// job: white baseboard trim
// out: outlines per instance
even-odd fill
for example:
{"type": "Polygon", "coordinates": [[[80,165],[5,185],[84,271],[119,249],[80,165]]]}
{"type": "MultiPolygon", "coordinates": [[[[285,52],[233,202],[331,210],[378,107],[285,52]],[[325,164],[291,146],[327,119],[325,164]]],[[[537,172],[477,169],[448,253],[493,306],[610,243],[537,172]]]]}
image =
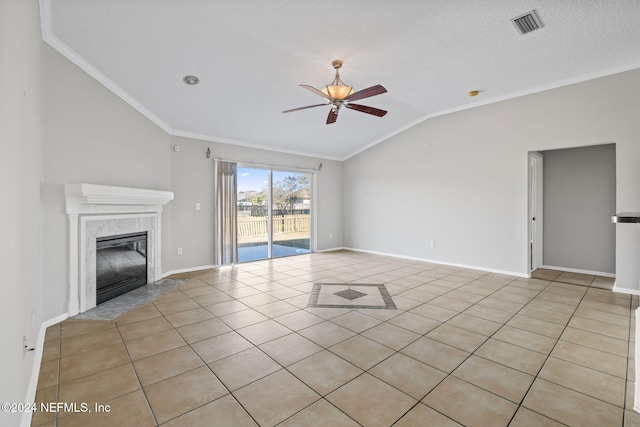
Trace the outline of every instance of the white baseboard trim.
{"type": "Polygon", "coordinates": [[[582,274],[593,275],[605,277],[615,278],[617,276],[613,273],[603,272],[571,268],[554,266],[545,265],[541,265],[540,268],[545,269],[560,271],[575,273],[582,274]]]}
{"type": "MultiPolygon", "coordinates": [[[[221,266],[215,265],[203,265],[205,266],[200,266],[181,269],[177,269],[162,273],[161,277],[164,278],[174,274],[187,273],[197,271],[219,268],[221,266]]],[[[337,247],[333,248],[329,248],[315,251],[317,253],[329,252],[334,251],[348,249],[343,247],[337,247]]]]}
{"type": "Polygon", "coordinates": [[[634,289],[622,288],[617,286],[617,282],[613,285],[612,291],[614,292],[633,295],[639,295],[640,297],[640,290],[634,289]]]}
{"type": "MultiPolygon", "coordinates": [[[[43,350],[46,331],[47,328],[56,324],[68,318],[69,317],[68,313],[64,313],[56,317],[48,320],[42,323],[40,329],[35,347],[34,354],[31,377],[24,402],[31,403],[35,403],[35,398],[41,363],[43,354],[43,350]]],[[[26,410],[22,415],[20,423],[20,427],[29,427],[31,424],[32,412],[26,410]]]]}
{"type": "Polygon", "coordinates": [[[341,247],[336,247],[334,248],[328,248],[320,250],[316,250],[316,253],[322,253],[336,251],[340,250],[344,250],[347,248],[341,247]]]}
{"type": "Polygon", "coordinates": [[[475,270],[507,275],[525,278],[529,278],[530,274],[519,272],[515,272],[489,268],[478,266],[455,263],[439,260],[428,259],[394,254],[375,251],[371,251],[354,248],[346,247],[343,250],[350,250],[356,252],[368,253],[402,259],[424,262],[441,265],[475,270]]]}
{"type": "MultiPolygon", "coordinates": [[[[640,412],[640,382],[637,380],[640,375],[640,357],[635,357],[635,361],[634,396],[634,404],[633,408],[636,412],[640,412]]],[[[636,355],[640,354],[640,328],[635,328],[635,353],[636,355]]],[[[640,309],[635,309],[635,317],[636,325],[640,324],[640,309]]]]}
{"type": "Polygon", "coordinates": [[[204,266],[200,266],[182,269],[178,269],[169,271],[164,273],[162,273],[161,277],[164,278],[174,274],[186,273],[196,271],[204,270],[209,269],[213,269],[219,267],[216,265],[206,265],[204,266]]]}

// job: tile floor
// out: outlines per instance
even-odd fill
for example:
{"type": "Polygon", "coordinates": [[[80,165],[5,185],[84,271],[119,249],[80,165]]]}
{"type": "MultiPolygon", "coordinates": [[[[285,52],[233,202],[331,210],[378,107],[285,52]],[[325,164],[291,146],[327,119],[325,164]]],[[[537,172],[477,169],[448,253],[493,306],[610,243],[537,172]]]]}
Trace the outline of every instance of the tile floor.
{"type": "Polygon", "coordinates": [[[92,413],[65,411],[33,414],[32,426],[360,426],[638,426],[640,414],[633,412],[633,311],[638,305],[637,297],[611,292],[612,279],[541,269],[530,279],[346,251],[337,251],[242,264],[226,269],[201,271],[180,276],[189,280],[112,321],[69,319],[47,330],[36,401],[87,404],[92,413]],[[381,309],[321,307],[307,308],[315,283],[384,284],[397,308],[381,309]],[[111,411],[96,412],[95,403],[107,406],[111,411]]]}

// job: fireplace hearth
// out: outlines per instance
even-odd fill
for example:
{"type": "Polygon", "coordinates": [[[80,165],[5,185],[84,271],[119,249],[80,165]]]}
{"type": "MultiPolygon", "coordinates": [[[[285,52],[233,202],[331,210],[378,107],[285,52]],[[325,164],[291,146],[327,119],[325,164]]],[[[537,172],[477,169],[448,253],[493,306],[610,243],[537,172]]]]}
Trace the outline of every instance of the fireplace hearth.
{"type": "Polygon", "coordinates": [[[147,284],[147,232],[100,237],[96,238],[96,303],[99,304],[147,284]]]}

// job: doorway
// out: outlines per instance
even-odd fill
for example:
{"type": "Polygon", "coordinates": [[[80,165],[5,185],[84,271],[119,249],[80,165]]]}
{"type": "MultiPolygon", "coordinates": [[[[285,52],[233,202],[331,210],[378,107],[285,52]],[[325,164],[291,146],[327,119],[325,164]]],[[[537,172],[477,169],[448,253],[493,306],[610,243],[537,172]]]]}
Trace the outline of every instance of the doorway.
{"type": "Polygon", "coordinates": [[[313,174],[308,172],[278,170],[239,166],[237,174],[237,232],[238,262],[246,262],[309,253],[311,249],[312,184],[313,174]]]}
{"type": "Polygon", "coordinates": [[[616,154],[615,143],[529,152],[529,195],[528,224],[529,234],[528,261],[530,272],[540,268],[608,277],[615,275],[615,229],[610,222],[616,208],[616,154]]]}

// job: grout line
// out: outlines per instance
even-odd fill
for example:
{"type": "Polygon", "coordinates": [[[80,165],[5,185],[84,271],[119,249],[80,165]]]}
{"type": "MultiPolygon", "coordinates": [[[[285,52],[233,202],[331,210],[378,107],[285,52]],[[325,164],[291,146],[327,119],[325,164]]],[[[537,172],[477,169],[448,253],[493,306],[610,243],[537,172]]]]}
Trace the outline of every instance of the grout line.
{"type": "MultiPolygon", "coordinates": [[[[533,380],[519,403],[517,408],[508,424],[510,424],[513,420],[517,413],[523,405],[524,401],[531,390],[533,386],[538,379],[540,374],[558,343],[562,335],[567,328],[570,322],[578,308],[583,299],[587,292],[585,292],[576,306],[571,316],[564,327],[562,333],[559,335],[550,351],[548,353],[544,361],[535,375],[533,380]]],[[[556,282],[551,281],[547,286],[540,291],[538,295],[551,286],[556,282]]],[[[547,418],[554,419],[547,415],[541,414],[547,418]]],[[[533,412],[537,412],[529,408],[525,407],[527,409],[533,412]]],[[[562,424],[559,420],[553,420],[559,422],[562,424]]]]}
{"type": "MultiPolygon", "coordinates": [[[[443,379],[420,399],[419,402],[421,402],[442,383],[452,376],[457,379],[465,382],[479,388],[508,401],[511,402],[510,400],[503,397],[489,390],[487,390],[477,385],[471,383],[460,378],[453,376],[453,374],[457,369],[474,355],[475,355],[476,351],[486,343],[500,330],[512,319],[516,316],[518,312],[522,310],[522,308],[526,307],[526,303],[521,309],[516,312],[504,322],[502,322],[502,326],[495,331],[494,333],[487,337],[487,339],[481,344],[453,369],[449,372],[445,374],[447,374],[443,379]]],[[[480,302],[487,298],[488,298],[508,286],[512,283],[518,279],[511,280],[513,281],[507,283],[502,286],[475,303],[474,303],[469,307],[463,311],[459,312],[457,315],[452,317],[444,322],[441,322],[441,325],[445,323],[463,313],[470,308],[478,305],[482,306],[480,302]]],[[[451,419],[451,418],[436,409],[431,407],[427,405],[431,409],[451,419]]],[[[510,422],[514,418],[520,406],[519,404],[518,407],[514,412],[511,418],[510,422]]],[[[504,365],[498,362],[492,361],[493,362],[499,364],[508,368],[517,370],[517,369],[504,365]]],[[[442,295],[445,295],[459,288],[459,287],[452,290],[442,295]]],[[[539,295],[542,290],[540,290],[535,296],[539,295]]],[[[422,336],[425,337],[430,332],[428,332],[422,336]]],[[[467,284],[471,283],[478,279],[476,279],[471,282],[467,283],[467,284]]],[[[511,302],[506,300],[502,301],[511,302]]],[[[448,345],[450,344],[444,343],[442,343],[448,345]]],[[[480,355],[475,357],[481,357],[480,355]]],[[[493,308],[492,306],[488,308],[493,308]]],[[[496,310],[500,310],[495,308],[494,308],[496,310]]],[[[531,382],[535,381],[535,379],[531,382]]]]}
{"type": "MultiPolygon", "coordinates": [[[[321,400],[324,400],[336,408],[342,413],[351,419],[354,419],[327,400],[326,396],[366,373],[394,388],[396,390],[418,401],[399,417],[398,420],[405,416],[409,412],[418,405],[425,397],[435,390],[440,384],[450,377],[460,365],[466,362],[472,355],[474,355],[478,349],[488,342],[496,333],[506,326],[516,316],[536,298],[543,292],[546,290],[555,282],[551,281],[546,286],[538,291],[537,294],[529,299],[529,301],[509,317],[505,322],[494,322],[502,325],[482,342],[483,343],[476,347],[476,349],[470,353],[465,350],[461,350],[470,354],[459,364],[448,373],[444,372],[447,375],[437,384],[429,390],[421,399],[416,399],[406,393],[405,392],[370,373],[370,370],[399,353],[417,341],[426,337],[432,331],[440,326],[449,322],[451,320],[466,312],[469,308],[479,305],[482,306],[481,304],[477,304],[487,298],[495,296],[496,293],[504,289],[518,280],[517,278],[512,280],[509,282],[494,290],[492,293],[485,295],[482,298],[476,302],[471,304],[472,305],[461,311],[455,310],[456,314],[443,322],[442,321],[431,319],[439,323],[439,325],[422,334],[416,332],[405,328],[404,329],[418,335],[418,337],[402,347],[403,347],[397,350],[395,348],[388,347],[385,344],[380,343],[365,336],[361,335],[367,331],[386,323],[393,326],[400,327],[389,322],[390,320],[405,313],[409,313],[412,310],[423,305],[428,303],[434,299],[444,296],[463,287],[466,286],[480,279],[480,278],[492,275],[489,272],[476,277],[468,277],[457,274],[465,269],[454,268],[445,268],[446,270],[453,271],[439,278],[428,278],[428,277],[423,278],[428,281],[419,284],[413,284],[410,287],[407,287],[407,291],[416,289],[418,287],[450,276],[463,277],[469,281],[459,283],[459,285],[448,290],[448,291],[428,301],[415,301],[418,302],[417,306],[408,309],[398,309],[398,315],[386,319],[380,319],[374,316],[370,316],[374,319],[378,320],[379,322],[369,328],[359,332],[352,331],[350,329],[346,328],[348,330],[356,334],[337,343],[334,343],[328,347],[320,345],[312,340],[309,341],[314,342],[314,344],[319,345],[323,349],[319,351],[327,351],[341,359],[352,365],[354,364],[341,356],[328,349],[356,336],[361,336],[375,343],[391,349],[393,353],[379,361],[374,365],[365,370],[359,367],[363,372],[341,385],[334,390],[332,390],[324,395],[320,395],[320,398],[286,418],[287,420],[300,412],[313,405],[321,400]]],[[[353,280],[361,281],[368,278],[377,278],[375,281],[381,281],[379,280],[380,277],[384,278],[384,282],[388,284],[389,282],[402,279],[403,277],[409,277],[419,274],[420,271],[430,271],[438,268],[437,266],[433,268],[426,270],[417,269],[417,267],[413,267],[413,264],[421,265],[425,263],[419,263],[419,262],[404,264],[398,267],[386,270],[388,272],[399,272],[406,269],[411,270],[413,268],[416,271],[403,273],[404,275],[397,275],[397,277],[394,275],[386,274],[382,271],[376,272],[368,276],[361,277],[353,280]],[[385,276],[394,276],[391,278],[385,276]]],[[[554,346],[551,348],[551,350],[547,353],[545,360],[534,377],[534,379],[518,405],[518,407],[511,418],[512,421],[551,355],[551,354],[560,340],[560,339],[565,330],[568,328],[568,325],[572,318],[574,317],[581,303],[584,301],[588,291],[584,293],[576,305],[571,316],[564,326],[563,331],[556,339],[554,346]]],[[[361,311],[361,307],[353,307],[353,308],[346,309],[347,311],[344,313],[336,316],[325,318],[326,317],[318,316],[322,321],[318,323],[299,330],[291,330],[291,332],[305,339],[309,339],[300,334],[300,332],[326,322],[327,322],[340,327],[344,327],[334,322],[336,318],[346,314],[354,312],[369,316],[368,313],[361,311]]],[[[188,347],[199,357],[203,364],[209,368],[210,371],[215,375],[228,392],[245,411],[257,423],[257,421],[253,417],[235,397],[235,396],[213,371],[210,366],[206,363],[204,361],[192,347],[192,344],[196,343],[189,343],[184,340],[177,327],[169,322],[171,328],[182,337],[188,347]]],[[[283,370],[292,375],[312,390],[319,395],[313,388],[307,385],[305,382],[295,376],[288,368],[289,367],[308,358],[320,352],[314,353],[288,365],[288,366],[285,366],[274,359],[270,355],[264,352],[259,346],[248,340],[252,346],[251,348],[256,348],[272,360],[283,370]]],[[[60,331],[59,341],[60,341],[59,355],[58,355],[58,384],[56,385],[56,393],[59,393],[60,377],[60,364],[61,364],[62,352],[61,346],[62,346],[62,331],[60,331]]],[[[260,268],[268,269],[270,272],[266,273],[263,276],[257,276],[256,277],[267,277],[273,274],[280,274],[288,275],[287,273],[279,270],[274,270],[272,265],[266,265],[260,268]]],[[[147,396],[142,385],[138,374],[134,367],[134,372],[149,407],[150,411],[157,425],[157,419],[155,418],[155,415],[151,409],[147,396]]],[[[325,268],[324,265],[312,265],[304,264],[309,272],[308,275],[318,274],[317,273],[321,268],[325,268]]],[[[216,284],[213,285],[203,281],[207,285],[233,298],[233,301],[239,301],[238,298],[234,297],[225,291],[230,291],[236,288],[228,288],[224,290],[216,289],[216,284]]],[[[230,280],[224,280],[220,284],[229,283],[235,281],[242,283],[242,279],[237,279],[233,276],[222,275],[221,277],[225,277],[230,280]]],[[[131,356],[120,332],[118,324],[115,325],[127,352],[127,355],[132,366],[134,365],[131,359],[131,356]]],[[[627,371],[626,370],[625,377],[628,376],[628,364],[629,364],[629,345],[630,345],[630,340],[627,340],[627,371]]],[[[294,265],[303,263],[296,263],[291,265],[287,265],[288,270],[287,271],[302,270],[302,268],[298,268],[294,265]]],[[[333,274],[330,277],[339,277],[348,274],[344,272],[339,272],[337,270],[332,270],[335,274],[333,274]]],[[[301,312],[300,311],[306,311],[308,313],[316,315],[305,310],[309,307],[300,307],[294,304],[292,304],[298,310],[291,313],[301,312]]],[[[277,317],[282,317],[282,316],[272,317],[273,316],[265,315],[263,314],[268,320],[274,321],[281,325],[281,323],[276,320],[277,317]]],[[[238,390],[256,382],[275,373],[275,372],[251,382],[239,388],[238,390]]],[[[184,293],[185,297],[190,299],[201,307],[204,308],[202,304],[197,303],[192,297],[182,291],[180,292],[184,293]]],[[[263,304],[255,307],[248,307],[250,309],[262,314],[261,312],[256,309],[267,304],[263,304]]],[[[208,402],[183,414],[180,414],[178,417],[197,409],[196,410],[207,404],[212,403],[208,402]]],[[[325,281],[329,279],[328,277],[311,280],[306,283],[314,282],[315,280],[325,281]]],[[[291,303],[286,301],[292,298],[278,299],[279,302],[291,303]]],[[[292,287],[300,285],[281,285],[291,290],[292,287]]],[[[269,279],[269,282],[266,283],[278,283],[279,284],[278,279],[273,280],[269,279]]],[[[270,291],[262,291],[258,289],[262,294],[270,295],[270,291]]],[[[504,300],[499,298],[502,301],[506,303],[516,303],[514,301],[504,300]]],[[[283,337],[281,335],[266,342],[270,342],[283,337]]],[[[625,399],[624,407],[623,407],[623,417],[624,417],[624,410],[626,410],[626,398],[625,399]]],[[[189,325],[200,323],[203,321],[211,319],[208,319],[188,324],[189,325]]],[[[231,331],[238,333],[236,328],[230,327],[231,331]]],[[[213,315],[213,319],[219,319],[221,318],[210,312],[213,315]]],[[[309,292],[302,293],[308,298],[309,297],[309,292]]],[[[164,313],[160,312],[161,315],[168,322],[164,313]]],[[[232,355],[225,356],[225,358],[231,357],[239,353],[235,353],[232,355]]],[[[629,323],[629,334],[631,333],[631,322],[629,323]]],[[[413,313],[426,319],[430,319],[419,314],[413,313]]],[[[250,271],[239,269],[245,273],[250,273],[250,271]]],[[[500,398],[510,401],[510,400],[496,394],[500,398]]],[[[464,328],[465,331],[469,331],[474,333],[478,333],[464,328]]],[[[369,259],[369,257],[358,257],[362,259],[369,259]]],[[[251,285],[242,284],[242,287],[251,286],[251,285]]],[[[503,311],[492,307],[487,307],[495,310],[503,311]]],[[[297,275],[289,275],[290,277],[299,277],[297,275]]],[[[481,319],[493,322],[492,320],[482,318],[481,319]]],[[[424,364],[435,369],[432,365],[424,364]]],[[[568,284],[572,286],[580,286],[580,285],[568,284]]],[[[416,359],[419,363],[425,363],[416,359]]],[[[474,386],[486,390],[474,384],[474,386]]],[[[164,351],[156,354],[160,354],[166,352],[164,351]]],[[[625,386],[625,397],[626,397],[626,386],[625,386]]],[[[502,365],[500,362],[493,362],[502,365]]],[[[446,345],[451,345],[447,343],[442,343],[446,345]]],[[[395,263],[386,263],[386,264],[395,264],[395,263]]],[[[631,304],[633,304],[633,300],[631,299],[631,304]]],[[[175,350],[174,348],[167,351],[175,350]]],[[[156,356],[154,355],[148,356],[149,357],[156,356]]],[[[57,415],[56,415],[56,423],[57,423],[57,415]]],[[[343,263],[346,266],[347,262],[343,263]]],[[[348,264],[353,267],[353,264],[348,264]]],[[[508,367],[514,370],[515,368],[508,367]]],[[[219,399],[214,399],[212,402],[219,399]]],[[[195,276],[191,278],[198,278],[195,276]]],[[[141,321],[149,319],[142,319],[141,321]]],[[[531,333],[538,333],[527,331],[531,333]]],[[[371,261],[367,262],[371,264],[371,261]]],[[[286,325],[282,325],[282,326],[286,327],[286,325]]],[[[478,334],[484,336],[484,334],[478,334]]],[[[535,350],[527,349],[531,351],[535,350]]],[[[487,390],[486,391],[495,394],[487,390]]],[[[220,398],[226,396],[226,394],[220,398]]],[[[444,413],[443,416],[447,416],[444,413]]],[[[547,415],[541,414],[547,417],[547,415]]],[[[505,313],[510,313],[505,311],[505,313]]],[[[214,336],[219,336],[220,334],[214,336]]],[[[260,345],[266,344],[262,343],[260,345]]],[[[407,357],[412,357],[407,355],[407,357]]],[[[361,268],[364,268],[360,265],[361,268]]],[[[546,336],[546,335],[542,335],[541,336],[546,336]]],[[[428,337],[426,338],[433,339],[428,337]]],[[[511,345],[516,345],[516,344],[512,344],[511,345]]],[[[458,348],[453,346],[451,347],[458,348]]],[[[280,422],[284,421],[284,420],[281,421],[280,422]]]]}
{"type": "MultiPolygon", "coordinates": [[[[236,401],[254,421],[258,424],[248,412],[235,397],[225,384],[221,380],[196,351],[192,348],[191,343],[188,343],[173,324],[168,320],[166,316],[156,305],[152,299],[151,302],[161,315],[160,317],[164,318],[175,332],[184,340],[186,346],[188,346],[193,353],[198,357],[203,364],[203,366],[188,370],[164,379],[152,384],[149,384],[148,387],[166,380],[170,379],[202,367],[206,367],[211,372],[227,391],[228,393],[213,400],[205,403],[188,411],[178,415],[164,422],[168,422],[179,417],[196,410],[227,395],[231,395],[236,401]]],[[[141,383],[136,369],[132,361],[132,365],[137,378],[146,400],[151,413],[154,419],[155,424],[159,425],[158,421],[154,412],[151,408],[151,405],[148,399],[145,388],[141,383]]],[[[165,353],[176,349],[174,348],[151,355],[146,357],[138,360],[141,360],[161,354],[165,353]]],[[[177,289],[187,297],[179,299],[180,300],[190,298],[193,302],[193,298],[186,294],[180,289],[180,285],[179,285],[173,289],[177,289]]],[[[128,349],[125,343],[125,348],[127,349],[127,353],[131,361],[128,349]]],[[[161,331],[157,333],[167,332],[165,331],[161,331]]],[[[218,317],[214,315],[214,319],[218,317]]],[[[189,280],[193,279],[193,276],[191,279],[187,279],[189,280]]],[[[167,302],[173,302],[172,300],[167,302]]],[[[174,312],[170,314],[175,314],[174,312]]],[[[150,336],[149,334],[145,336],[150,336]]],[[[145,319],[143,320],[149,320],[145,319]]],[[[124,338],[123,341],[124,344],[124,338]]]]}
{"type": "MultiPolygon", "coordinates": [[[[542,370],[548,359],[550,358],[554,348],[560,340],[562,333],[558,336],[559,337],[555,339],[556,341],[552,349],[548,353],[544,363],[543,363],[538,371],[534,377],[534,379],[529,387],[528,391],[525,393],[522,399],[518,404],[518,408],[514,413],[511,419],[512,421],[519,409],[522,405],[526,396],[533,385],[538,378],[539,374],[542,370]]],[[[511,316],[508,320],[503,323],[501,328],[500,328],[486,340],[483,342],[485,343],[490,339],[501,329],[505,326],[506,326],[508,322],[521,312],[520,311],[529,305],[529,303],[539,296],[539,295],[553,285],[553,283],[557,283],[558,282],[550,281],[546,286],[537,292],[536,296],[530,298],[530,300],[521,308],[511,316]]],[[[588,289],[581,297],[579,302],[577,303],[571,316],[565,325],[563,329],[563,334],[566,329],[567,328],[570,321],[572,319],[576,312],[578,308],[584,299],[588,292],[588,289]]],[[[519,279],[514,279],[516,280],[511,281],[495,291],[491,294],[487,295],[486,297],[469,307],[470,308],[482,301],[482,300],[491,296],[518,280],[519,279]]],[[[444,381],[450,376],[452,376],[453,372],[457,369],[457,367],[449,373],[445,379],[444,379],[430,391],[427,395],[436,388],[440,384],[444,381]]],[[[479,348],[483,345],[482,344],[462,362],[458,365],[458,367],[460,366],[473,355],[474,355],[478,348],[479,348]]],[[[460,287],[458,287],[442,295],[445,295],[459,288],[460,287]]],[[[447,323],[447,322],[452,319],[448,319],[447,321],[440,323],[442,324],[447,323]]],[[[471,383],[468,384],[470,384],[480,388],[483,389],[483,388],[471,383]]],[[[588,396],[593,398],[601,401],[601,399],[596,398],[592,396],[588,396]]],[[[488,390],[484,389],[484,390],[493,394],[496,394],[488,390]]],[[[510,400],[498,395],[497,396],[507,400],[510,400]]],[[[464,313],[464,311],[460,312],[458,315],[462,313],[464,313]]],[[[422,401],[426,396],[426,395],[421,399],[422,401]]],[[[575,285],[573,284],[568,284],[573,286],[575,285]]],[[[498,363],[502,365],[501,363],[497,362],[493,363],[498,363]]],[[[516,368],[512,368],[507,366],[509,368],[514,369],[516,368]]],[[[504,300],[508,302],[510,301],[508,300],[504,300]]],[[[547,418],[551,418],[545,415],[547,418]]],[[[457,316],[457,315],[453,317],[451,318],[453,318],[457,316]]],[[[527,349],[533,351],[535,350],[527,349]]],[[[463,381],[467,382],[468,381],[462,380],[463,381]]],[[[564,295],[562,294],[557,294],[560,295],[564,295]]],[[[574,286],[578,286],[580,285],[576,285],[574,286]]],[[[534,333],[536,332],[532,332],[530,333],[534,333]]],[[[480,357],[482,356],[478,356],[476,357],[480,357]]],[[[526,408],[530,410],[532,409],[526,408]]],[[[516,328],[519,329],[521,328],[516,328]]],[[[514,345],[516,344],[511,344],[514,345]]],[[[583,394],[585,393],[580,393],[583,394]]],[[[609,402],[604,402],[607,403],[609,402]]]]}
{"type": "MultiPolygon", "coordinates": [[[[623,399],[623,414],[622,425],[625,426],[626,425],[627,411],[627,398],[629,382],[629,370],[630,360],[629,355],[631,347],[631,342],[633,319],[634,315],[635,315],[633,307],[633,295],[629,302],[629,308],[630,312],[629,321],[628,335],[627,340],[627,360],[625,372],[625,383],[623,399]]],[[[634,358],[638,357],[634,352],[634,358]]],[[[630,409],[633,410],[633,407],[630,409]]],[[[635,377],[634,380],[635,383],[635,377]]]]}
{"type": "Polygon", "coordinates": [[[154,421],[155,425],[159,425],[158,421],[149,401],[147,394],[142,384],[137,371],[134,364],[123,336],[118,325],[115,321],[113,322],[122,342],[130,364],[135,376],[146,403],[148,409],[154,421]]]}
{"type": "MultiPolygon", "coordinates": [[[[590,286],[587,286],[587,290],[580,299],[569,320],[563,329],[563,331],[558,338],[554,346],[549,353],[537,374],[536,375],[534,381],[520,403],[519,407],[521,407],[524,400],[535,382],[538,378],[540,373],[546,364],[548,360],[552,357],[551,354],[560,341],[562,336],[569,326],[570,321],[572,320],[580,306],[584,302],[590,288],[590,286]]],[[[605,401],[601,399],[573,389],[561,384],[541,378],[543,380],[591,398],[599,401],[619,408],[618,406],[605,401]]],[[[581,365],[575,362],[567,361],[566,362],[570,363],[600,372],[613,376],[613,375],[607,373],[590,367],[581,365]]],[[[548,418],[553,419],[548,415],[539,413],[530,408],[525,407],[525,408],[548,418]]],[[[626,398],[623,402],[623,407],[621,408],[623,412],[623,426],[624,424],[624,413],[626,405],[626,398]]],[[[625,377],[627,376],[628,368],[628,347],[627,350],[627,370],[625,373],[625,377]]],[[[551,282],[545,289],[549,287],[558,282],[551,282]]],[[[596,350],[589,347],[576,344],[577,345],[594,350],[596,350]]],[[[626,380],[625,385],[624,393],[626,397],[626,380]]],[[[569,284],[576,286],[581,286],[583,285],[569,284]]],[[[587,332],[598,333],[584,330],[587,332]]],[[[598,334],[601,335],[606,336],[608,335],[598,334]]],[[[559,422],[559,420],[553,420],[559,422]]]]}

